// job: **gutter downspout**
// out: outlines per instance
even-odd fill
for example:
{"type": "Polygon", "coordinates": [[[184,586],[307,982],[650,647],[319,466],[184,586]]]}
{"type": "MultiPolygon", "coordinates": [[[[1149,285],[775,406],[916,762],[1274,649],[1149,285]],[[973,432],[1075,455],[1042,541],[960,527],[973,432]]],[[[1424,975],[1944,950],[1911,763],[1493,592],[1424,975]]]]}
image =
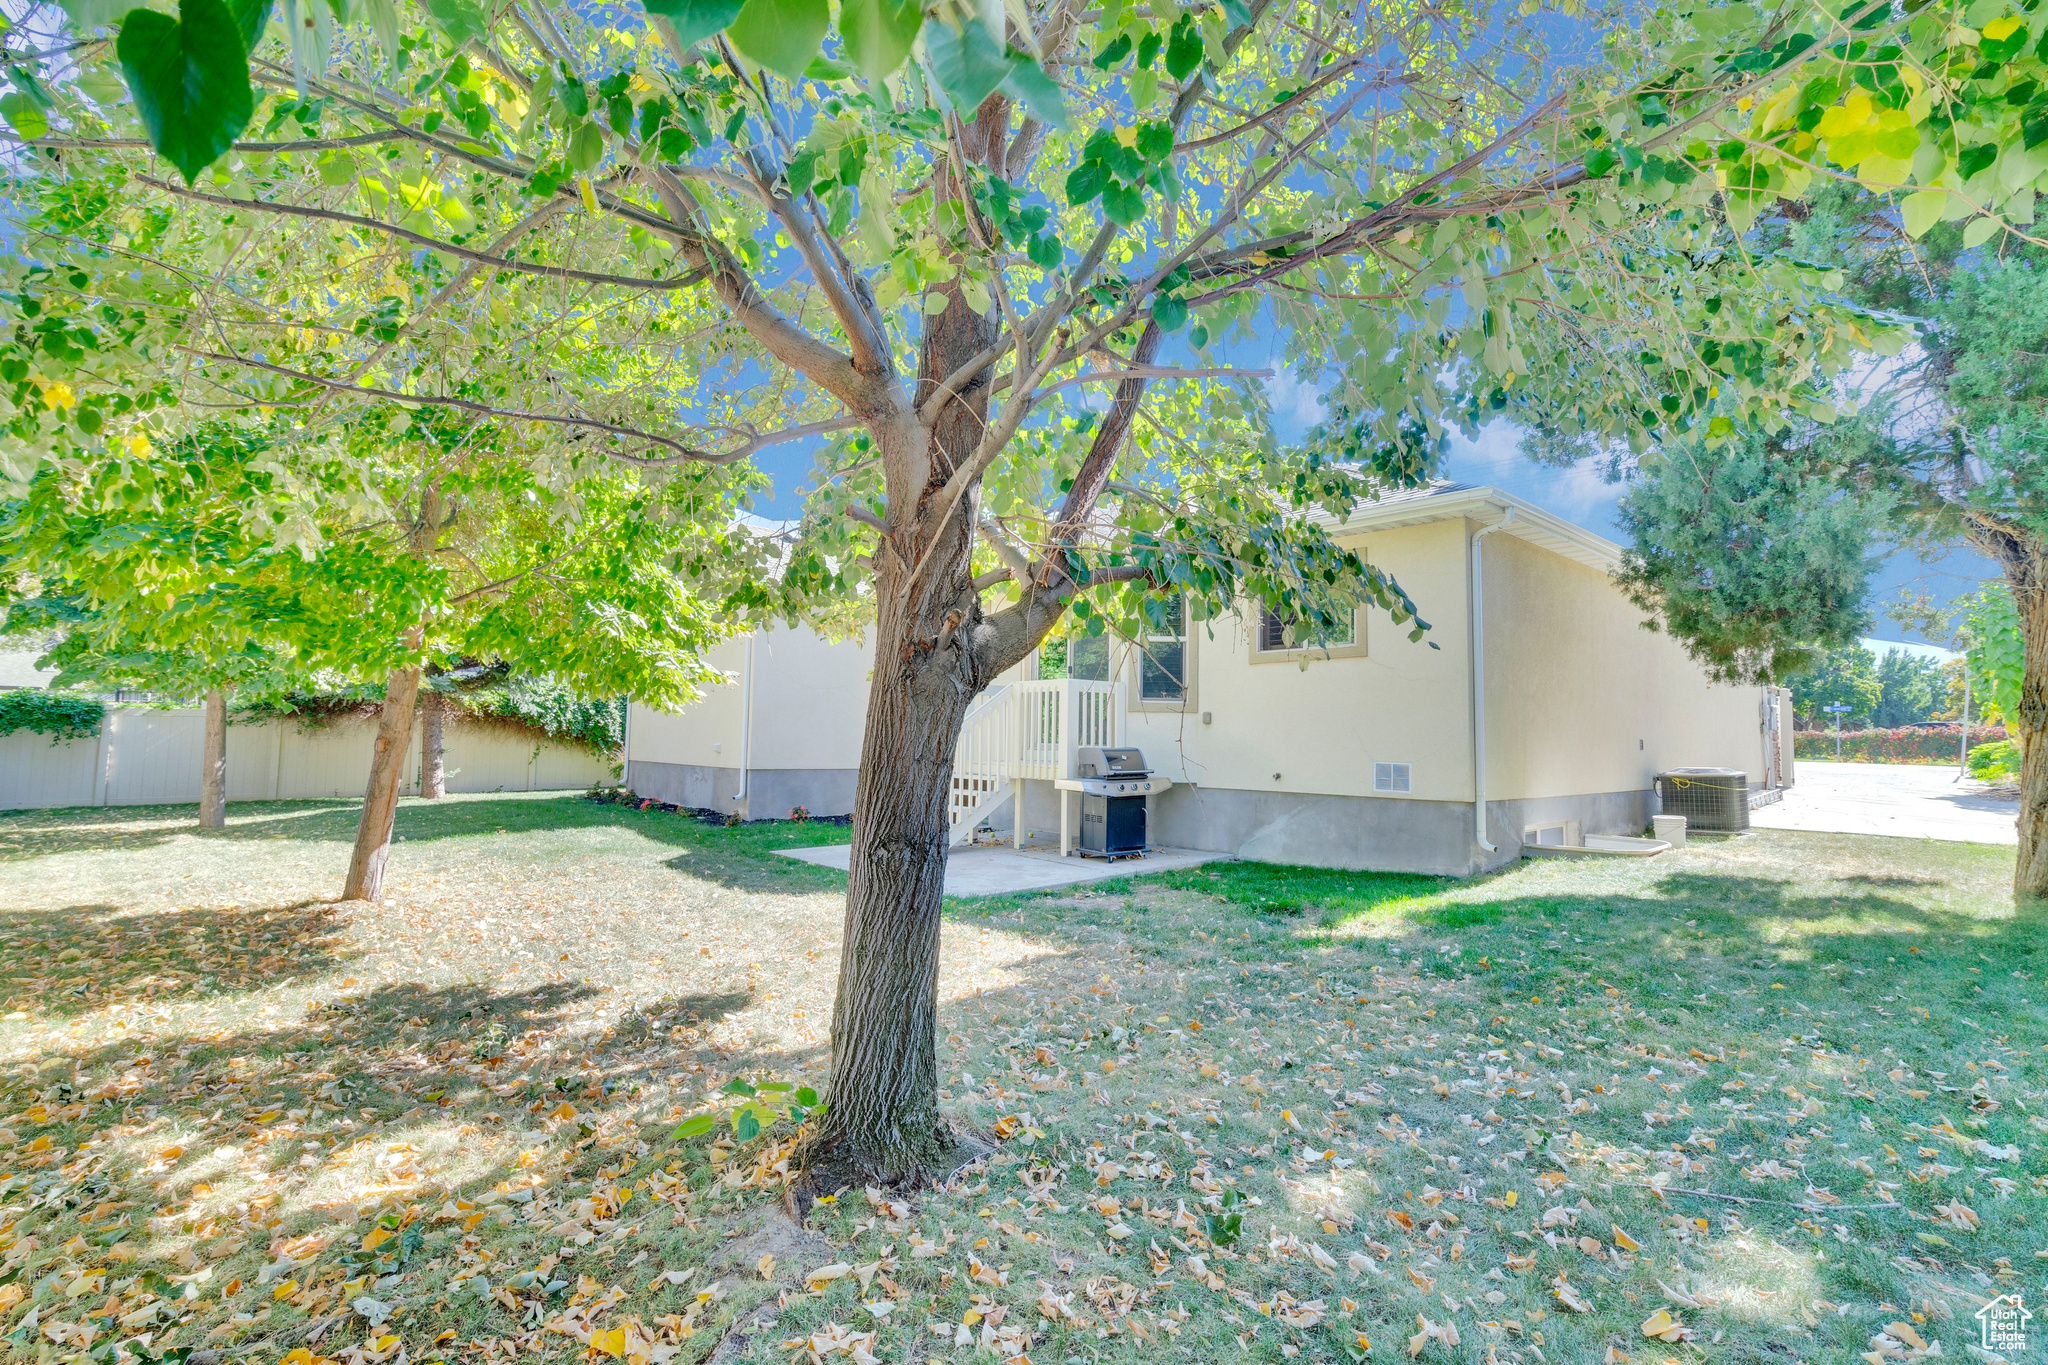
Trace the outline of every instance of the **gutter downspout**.
{"type": "Polygon", "coordinates": [[[746,800],[749,792],[752,688],[755,639],[756,632],[748,635],[747,639],[742,684],[742,709],[740,747],[740,788],[733,798],[736,802],[746,800]]]}
{"type": "Polygon", "coordinates": [[[1475,794],[1474,815],[1474,838],[1480,849],[1490,853],[1498,850],[1487,838],[1486,735],[1486,695],[1485,690],[1483,560],[1481,541],[1484,536],[1511,524],[1517,515],[1514,506],[1507,506],[1501,521],[1478,530],[1471,536],[1470,597],[1471,678],[1473,753],[1475,794]]]}
{"type": "Polygon", "coordinates": [[[631,709],[632,701],[629,695],[624,701],[624,707],[622,729],[622,772],[620,782],[622,790],[632,791],[630,777],[630,751],[631,709]]]}

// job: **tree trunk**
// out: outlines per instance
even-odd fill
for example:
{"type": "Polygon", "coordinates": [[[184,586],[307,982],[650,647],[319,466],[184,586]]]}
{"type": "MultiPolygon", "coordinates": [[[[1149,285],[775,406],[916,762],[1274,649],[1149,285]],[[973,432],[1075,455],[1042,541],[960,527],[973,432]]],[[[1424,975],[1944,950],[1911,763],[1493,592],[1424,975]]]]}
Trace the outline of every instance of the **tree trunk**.
{"type": "Polygon", "coordinates": [[[342,899],[374,901],[379,900],[389,854],[405,758],[409,749],[421,670],[416,667],[396,671],[389,677],[380,714],[369,779],[342,899]]]}
{"type": "MultiPolygon", "coordinates": [[[[948,844],[947,814],[954,753],[969,703],[1005,664],[975,646],[984,619],[971,568],[977,488],[948,506],[941,493],[947,474],[969,459],[988,421],[989,387],[980,380],[942,407],[928,427],[877,431],[886,465],[905,467],[897,442],[927,443],[931,476],[922,488],[891,488],[892,524],[887,543],[875,556],[875,658],[852,821],[852,845],[841,960],[832,1024],[830,1103],[821,1138],[829,1163],[893,1182],[912,1181],[939,1170],[954,1146],[937,1106],[936,1010],[941,905],[948,844]]],[[[942,288],[946,309],[926,319],[916,393],[927,393],[997,336],[999,318],[974,312],[955,284],[942,288]]],[[[950,170],[934,175],[934,197],[966,199],[950,170]]]]}
{"type": "Polygon", "coordinates": [[[427,799],[439,799],[445,795],[444,748],[443,726],[446,700],[437,692],[428,691],[422,700],[421,723],[421,766],[420,795],[427,799]]]}
{"type": "Polygon", "coordinates": [[[833,1051],[828,1126],[842,1159],[893,1182],[938,1169],[951,1145],[937,1109],[936,1013],[941,904],[948,843],[947,811],[954,752],[971,693],[953,648],[918,648],[899,598],[888,604],[876,629],[877,666],[871,687],[852,824],[852,845],[841,961],[832,1026],[833,1051]]]}
{"type": "MultiPolygon", "coordinates": [[[[874,560],[875,656],[856,793],[842,954],[833,1017],[829,1107],[806,1157],[812,1187],[869,1179],[904,1183],[949,1170],[956,1147],[938,1109],[937,1011],[939,950],[952,764],[965,716],[973,698],[1040,642],[1075,593],[1065,560],[1115,461],[1143,384],[1126,382],[1096,432],[1049,547],[1036,565],[1019,565],[1023,553],[1003,556],[1018,580],[1019,601],[985,615],[971,560],[979,519],[979,480],[950,491],[948,481],[971,462],[992,418],[987,370],[929,414],[888,416],[869,423],[886,474],[888,517],[874,560]]],[[[946,306],[925,318],[915,395],[929,395],[997,340],[1001,318],[973,311],[956,280],[933,291],[946,306]]],[[[959,133],[960,152],[973,165],[1000,168],[1005,165],[1009,106],[998,94],[959,133]]],[[[958,204],[985,240],[992,234],[953,162],[942,162],[931,177],[933,200],[958,204]]],[[[1157,328],[1147,327],[1139,347],[1142,364],[1157,346],[1157,328]]]]}
{"type": "Polygon", "coordinates": [[[204,727],[199,818],[200,827],[215,829],[225,827],[227,767],[226,747],[227,723],[225,690],[217,688],[206,693],[203,704],[204,727]]]}
{"type": "MultiPolygon", "coordinates": [[[[342,899],[374,901],[380,899],[393,830],[405,759],[408,753],[423,667],[418,664],[393,671],[387,680],[363,807],[342,899]]],[[[431,484],[423,490],[419,514],[408,534],[408,549],[422,559],[432,554],[439,531],[448,521],[449,504],[431,484]]],[[[405,654],[416,659],[425,641],[424,624],[416,624],[404,632],[405,654]]]]}
{"type": "Polygon", "coordinates": [[[2021,806],[2017,821],[2018,841],[2014,886],[2016,897],[2048,897],[2048,547],[2029,542],[2024,555],[2007,559],[2005,565],[2021,624],[2024,649],[2023,677],[2016,713],[2008,718],[2022,751],[2021,806]]]}

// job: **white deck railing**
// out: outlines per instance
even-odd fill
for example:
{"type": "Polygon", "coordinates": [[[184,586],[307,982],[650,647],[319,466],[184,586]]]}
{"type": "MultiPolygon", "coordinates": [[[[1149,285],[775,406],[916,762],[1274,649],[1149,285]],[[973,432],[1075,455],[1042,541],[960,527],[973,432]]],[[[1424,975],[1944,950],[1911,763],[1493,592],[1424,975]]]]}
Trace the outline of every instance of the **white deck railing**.
{"type": "Polygon", "coordinates": [[[1124,707],[1122,683],[1057,679],[1019,682],[991,689],[965,717],[953,767],[949,815],[957,837],[964,838],[988,810],[1009,794],[1011,782],[1022,779],[1057,780],[1077,777],[1077,750],[1089,746],[1114,746],[1122,742],[1124,707]]]}

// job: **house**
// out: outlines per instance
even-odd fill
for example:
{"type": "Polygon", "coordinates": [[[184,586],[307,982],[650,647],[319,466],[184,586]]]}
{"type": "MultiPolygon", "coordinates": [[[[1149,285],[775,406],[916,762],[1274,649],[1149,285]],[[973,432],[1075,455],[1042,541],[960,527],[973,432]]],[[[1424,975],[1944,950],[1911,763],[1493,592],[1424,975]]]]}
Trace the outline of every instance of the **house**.
{"type": "MultiPolygon", "coordinates": [[[[1465,874],[1504,864],[1526,843],[1575,843],[1582,834],[1642,832],[1654,811],[1654,775],[1677,766],[1743,769],[1754,792],[1790,783],[1789,702],[1781,689],[1713,684],[1668,635],[1651,631],[1609,577],[1621,558],[1617,545],[1498,489],[1442,484],[1377,500],[1331,529],[1401,583],[1433,628],[1417,643],[1380,608],[1361,608],[1350,638],[1309,649],[1290,647],[1283,624],[1259,608],[1180,626],[1152,640],[1077,643],[1066,677],[1042,677],[1037,654],[975,701],[955,760],[953,817],[956,843],[984,827],[1035,840],[1062,828],[1062,795],[1052,783],[1076,776],[1075,749],[1086,744],[1136,745],[1172,788],[1150,799],[1150,842],[1285,863],[1465,874]]],[[[727,644],[714,658],[735,680],[678,715],[631,707],[625,782],[643,796],[772,819],[800,805],[816,816],[852,807],[872,650],[866,644],[778,626],[727,644]]]]}

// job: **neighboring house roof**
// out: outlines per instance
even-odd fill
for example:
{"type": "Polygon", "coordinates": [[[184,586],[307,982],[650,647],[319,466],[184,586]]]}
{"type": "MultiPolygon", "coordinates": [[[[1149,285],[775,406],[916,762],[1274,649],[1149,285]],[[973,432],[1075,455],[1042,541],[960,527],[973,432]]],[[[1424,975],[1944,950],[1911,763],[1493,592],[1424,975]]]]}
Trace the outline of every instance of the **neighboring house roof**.
{"type": "Polygon", "coordinates": [[[1512,507],[1516,517],[1502,531],[1607,574],[1621,565],[1621,546],[1497,487],[1439,481],[1423,488],[1388,492],[1354,510],[1343,522],[1319,512],[1315,518],[1337,533],[1383,530],[1464,518],[1485,525],[1501,524],[1512,507]]]}
{"type": "Polygon", "coordinates": [[[43,647],[28,650],[12,649],[0,649],[0,688],[41,688],[56,676],[54,670],[43,670],[35,668],[35,661],[46,651],[43,647]]]}

